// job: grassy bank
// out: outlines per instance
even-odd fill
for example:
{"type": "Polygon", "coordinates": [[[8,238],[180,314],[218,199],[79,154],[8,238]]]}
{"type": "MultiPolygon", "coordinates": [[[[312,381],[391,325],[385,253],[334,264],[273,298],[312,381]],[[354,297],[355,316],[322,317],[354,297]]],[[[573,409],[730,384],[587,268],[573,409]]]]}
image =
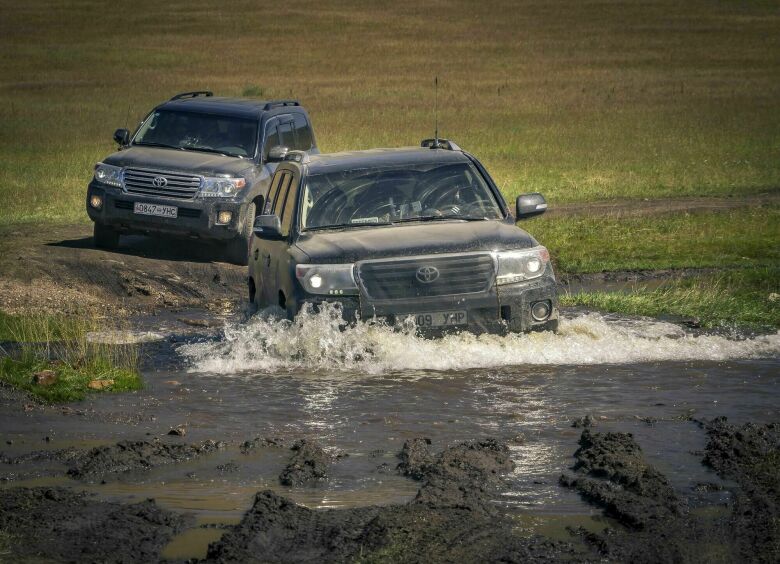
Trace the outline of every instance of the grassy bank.
{"type": "Polygon", "coordinates": [[[216,2],[117,3],[108,9],[100,2],[65,3],[40,0],[33,2],[3,2],[0,23],[0,211],[0,223],[86,221],[82,198],[94,163],[112,150],[111,134],[116,127],[135,124],[155,104],[179,91],[208,88],[220,94],[300,98],[312,112],[323,151],[414,144],[433,133],[432,81],[440,76],[440,131],[483,159],[509,198],[524,191],[543,191],[553,203],[605,199],[737,194],[776,190],[780,183],[780,48],[780,14],[772,2],[604,2],[569,0],[534,2],[403,1],[385,5],[345,0],[326,4],[306,1],[269,6],[246,0],[227,4],[216,2]]]}
{"type": "Polygon", "coordinates": [[[780,267],[727,272],[704,277],[671,281],[660,288],[648,289],[639,284],[632,292],[587,292],[561,295],[561,303],[565,306],[581,306],[597,310],[654,317],[671,315],[691,319],[704,327],[730,326],[763,329],[780,329],[780,267]]]}
{"type": "Polygon", "coordinates": [[[519,224],[549,248],[559,270],[565,272],[594,272],[618,270],[714,267],[760,267],[780,264],[780,207],[690,213],[675,213],[644,217],[541,217],[519,224]]]}
{"type": "Polygon", "coordinates": [[[98,320],[85,316],[64,317],[35,315],[19,316],[10,316],[0,312],[0,340],[7,343],[0,353],[8,353],[0,356],[0,381],[25,391],[47,402],[61,402],[81,400],[89,393],[104,391],[114,392],[136,390],[143,386],[138,369],[138,348],[131,345],[116,346],[93,342],[89,335],[101,325],[98,320]]]}

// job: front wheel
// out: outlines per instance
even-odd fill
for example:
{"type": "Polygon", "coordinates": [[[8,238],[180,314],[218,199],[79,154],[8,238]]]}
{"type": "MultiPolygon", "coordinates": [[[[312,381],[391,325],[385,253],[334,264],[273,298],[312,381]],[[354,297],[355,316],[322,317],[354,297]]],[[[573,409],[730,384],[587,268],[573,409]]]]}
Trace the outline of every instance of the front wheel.
{"type": "Polygon", "coordinates": [[[119,243],[120,235],[118,231],[101,223],[95,222],[93,228],[94,245],[98,248],[113,250],[117,248],[119,243]]]}
{"type": "Polygon", "coordinates": [[[247,207],[244,224],[243,228],[236,238],[228,242],[225,249],[224,254],[226,260],[231,263],[243,266],[248,265],[248,259],[249,247],[255,215],[255,203],[250,203],[247,207]]]}

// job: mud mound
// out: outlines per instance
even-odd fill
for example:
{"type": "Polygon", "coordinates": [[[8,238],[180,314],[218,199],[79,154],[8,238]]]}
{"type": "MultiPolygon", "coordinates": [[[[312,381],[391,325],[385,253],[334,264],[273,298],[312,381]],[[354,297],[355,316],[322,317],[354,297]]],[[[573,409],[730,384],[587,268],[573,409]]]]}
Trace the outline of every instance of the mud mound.
{"type": "Polygon", "coordinates": [[[0,491],[0,530],[9,533],[8,552],[1,556],[10,556],[9,561],[32,561],[131,562],[155,562],[160,560],[160,552],[173,536],[191,523],[189,519],[159,508],[152,499],[138,504],[128,505],[91,500],[83,493],[76,493],[63,488],[15,488],[0,491]]]}
{"type": "Polygon", "coordinates": [[[209,440],[199,444],[190,445],[166,444],[157,440],[152,442],[146,441],[123,441],[114,445],[97,447],[75,458],[67,473],[71,477],[79,479],[94,479],[110,474],[116,474],[139,470],[146,470],[158,466],[185,461],[224,448],[224,443],[209,440]]]}
{"type": "Polygon", "coordinates": [[[279,476],[280,484],[288,486],[300,486],[310,481],[327,478],[327,471],[334,458],[317,444],[304,438],[295,442],[290,449],[294,452],[288,464],[279,476]]]}
{"type": "Polygon", "coordinates": [[[585,428],[579,441],[580,447],[575,453],[574,475],[562,475],[560,481],[562,485],[576,489],[586,500],[604,509],[606,514],[615,518],[626,528],[605,529],[603,534],[590,533],[581,529],[578,531],[589,544],[609,560],[639,562],[706,562],[712,547],[719,551],[717,531],[704,527],[685,512],[685,506],[662,473],[646,463],[640,447],[630,433],[594,433],[585,428]]]}
{"type": "Polygon", "coordinates": [[[459,507],[490,512],[495,512],[494,506],[490,503],[491,497],[501,482],[500,475],[514,469],[514,463],[510,460],[508,447],[492,439],[478,441],[471,441],[460,444],[445,450],[431,463],[422,463],[417,472],[425,482],[415,498],[414,502],[427,504],[438,508],[449,507],[459,507]]]}
{"type": "Polygon", "coordinates": [[[407,441],[401,456],[402,466],[425,481],[416,499],[409,504],[342,510],[314,511],[298,505],[270,491],[260,492],[240,524],[234,527],[209,547],[208,560],[214,562],[328,562],[349,560],[423,562],[460,561],[496,561],[513,562],[586,561],[588,556],[568,543],[548,540],[542,537],[518,537],[514,531],[514,523],[509,517],[486,511],[492,489],[500,483],[499,473],[512,468],[507,447],[491,440],[463,443],[432,457],[427,451],[428,440],[407,441]],[[457,491],[473,489],[469,495],[457,491]]]}
{"type": "Polygon", "coordinates": [[[401,451],[397,456],[401,461],[397,467],[398,472],[402,475],[410,477],[417,480],[422,480],[428,467],[433,461],[433,457],[429,449],[431,443],[430,439],[424,438],[416,438],[405,441],[401,451]]]}
{"type": "Polygon", "coordinates": [[[728,424],[726,418],[717,418],[705,425],[708,437],[704,461],[723,477],[736,481],[741,486],[735,493],[730,521],[731,539],[737,550],[740,560],[760,562],[780,562],[780,425],[775,423],[761,426],[749,424],[739,427],[728,424]]]}
{"type": "Polygon", "coordinates": [[[646,464],[640,447],[629,433],[593,433],[587,429],[581,435],[579,448],[575,454],[576,463],[574,467],[577,476],[562,476],[561,484],[576,489],[588,500],[605,508],[608,514],[615,517],[627,526],[639,529],[649,526],[652,522],[664,521],[681,514],[680,501],[665,477],[654,468],[646,464]]]}

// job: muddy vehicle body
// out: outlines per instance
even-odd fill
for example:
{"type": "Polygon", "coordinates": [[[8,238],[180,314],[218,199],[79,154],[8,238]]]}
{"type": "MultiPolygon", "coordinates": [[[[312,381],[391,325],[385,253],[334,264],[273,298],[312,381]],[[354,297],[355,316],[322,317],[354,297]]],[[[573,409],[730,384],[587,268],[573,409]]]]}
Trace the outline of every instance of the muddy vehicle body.
{"type": "Polygon", "coordinates": [[[529,234],[515,225],[517,220],[542,214],[548,205],[539,193],[519,196],[514,216],[491,178],[479,161],[447,140],[425,140],[420,147],[359,151],[325,155],[290,154],[276,171],[263,212],[255,220],[249,258],[249,300],[259,308],[280,306],[291,319],[309,303],[316,309],[324,302],[339,303],[346,320],[380,319],[393,324],[413,322],[419,328],[433,333],[464,329],[475,332],[556,330],[558,321],[556,285],[548,251],[529,234]]]}
{"type": "Polygon", "coordinates": [[[132,135],[125,129],[118,129],[113,136],[120,149],[97,164],[87,192],[86,205],[88,214],[94,223],[94,236],[97,247],[116,248],[121,234],[165,234],[215,241],[226,260],[246,265],[248,243],[254,218],[262,207],[276,166],[290,149],[317,153],[316,143],[307,111],[295,100],[258,101],[250,99],[214,97],[211,92],[190,92],[177,95],[152,110],[132,135]]]}

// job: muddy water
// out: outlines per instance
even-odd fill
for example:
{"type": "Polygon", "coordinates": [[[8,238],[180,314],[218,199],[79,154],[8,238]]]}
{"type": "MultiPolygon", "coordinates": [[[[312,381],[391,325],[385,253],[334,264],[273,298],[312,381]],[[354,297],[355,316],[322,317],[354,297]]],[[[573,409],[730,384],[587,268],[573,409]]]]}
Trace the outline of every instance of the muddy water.
{"type": "MultiPolygon", "coordinates": [[[[85,486],[51,472],[45,465],[23,469],[12,484],[64,483],[86,488],[112,499],[137,500],[153,497],[165,508],[195,512],[201,524],[237,522],[259,489],[272,488],[310,507],[348,507],[399,502],[409,499],[420,485],[395,474],[396,455],[406,438],[425,436],[439,449],[461,440],[492,436],[508,441],[516,467],[500,501],[523,514],[519,526],[533,532],[559,528],[558,521],[602,527],[600,512],[557,484],[561,471],[571,466],[581,429],[571,427],[573,420],[591,413],[598,430],[632,431],[650,463],[659,468],[695,508],[723,501],[724,492],[700,493],[697,484],[720,481],[700,464],[705,434],[691,418],[729,417],[734,423],[780,420],[780,334],[746,338],[737,334],[694,334],[668,323],[582,313],[563,321],[560,335],[484,336],[458,335],[435,341],[418,338],[412,333],[369,324],[341,331],[337,318],[328,311],[290,323],[257,317],[199,338],[170,336],[145,346],[145,390],[136,394],[94,396],[87,401],[81,416],[65,417],[53,410],[22,415],[0,413],[0,428],[13,444],[3,449],[8,453],[158,437],[174,442],[214,439],[228,441],[227,449],[186,463],[166,466],[85,486]],[[312,486],[289,489],[279,486],[278,475],[290,456],[286,448],[260,448],[242,455],[239,443],[255,437],[312,438],[327,448],[349,454],[331,466],[329,479],[312,486]],[[175,425],[187,426],[185,439],[164,434],[175,425]]],[[[214,531],[197,533],[179,543],[200,546],[217,537],[214,531]]]]}

